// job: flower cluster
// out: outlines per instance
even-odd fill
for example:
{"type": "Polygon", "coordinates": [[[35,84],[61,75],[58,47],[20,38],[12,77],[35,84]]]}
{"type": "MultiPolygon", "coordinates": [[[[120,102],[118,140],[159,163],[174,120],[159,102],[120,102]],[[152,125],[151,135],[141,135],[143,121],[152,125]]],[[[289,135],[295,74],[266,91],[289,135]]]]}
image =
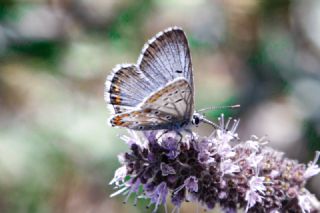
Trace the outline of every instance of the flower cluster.
{"type": "Polygon", "coordinates": [[[305,187],[306,181],[311,177],[320,173],[320,169],[317,164],[320,152],[316,153],[315,159],[307,165],[300,164],[296,161],[285,158],[282,153],[267,147],[265,141],[254,136],[249,140],[240,143],[236,130],[239,122],[235,120],[231,126],[229,119],[226,125],[221,115],[219,127],[208,137],[187,134],[183,136],[179,133],[155,131],[144,133],[143,137],[132,136],[123,138],[130,147],[130,151],[118,156],[122,165],[116,172],[114,178],[110,183],[115,185],[119,190],[111,195],[126,194],[125,203],[131,195],[135,195],[135,205],[139,197],[151,200],[147,208],[152,206],[155,213],[160,205],[166,205],[168,194],[177,212],[184,201],[198,202],[206,209],[212,209],[219,205],[223,212],[235,212],[239,209],[243,209],[247,212],[318,212],[320,207],[319,201],[305,187]]]}

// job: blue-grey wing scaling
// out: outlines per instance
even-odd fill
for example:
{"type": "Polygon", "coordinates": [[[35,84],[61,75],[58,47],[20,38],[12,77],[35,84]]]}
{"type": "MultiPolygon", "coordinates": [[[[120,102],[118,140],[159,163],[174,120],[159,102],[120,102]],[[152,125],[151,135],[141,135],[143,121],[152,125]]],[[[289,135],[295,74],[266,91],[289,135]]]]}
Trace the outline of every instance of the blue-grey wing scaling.
{"type": "Polygon", "coordinates": [[[145,45],[139,58],[137,64],[142,72],[149,80],[153,82],[154,91],[157,90],[165,85],[169,82],[179,77],[184,77],[189,83],[193,90],[193,79],[191,58],[187,39],[182,29],[177,27],[173,27],[159,33],[154,37],[148,41],[145,45]]]}
{"type": "Polygon", "coordinates": [[[105,94],[104,94],[106,102],[110,104],[111,111],[116,114],[124,112],[132,109],[142,102],[143,100],[153,92],[153,88],[150,81],[144,76],[136,65],[130,64],[122,64],[116,66],[113,70],[112,74],[108,76],[105,85],[105,94]]]}

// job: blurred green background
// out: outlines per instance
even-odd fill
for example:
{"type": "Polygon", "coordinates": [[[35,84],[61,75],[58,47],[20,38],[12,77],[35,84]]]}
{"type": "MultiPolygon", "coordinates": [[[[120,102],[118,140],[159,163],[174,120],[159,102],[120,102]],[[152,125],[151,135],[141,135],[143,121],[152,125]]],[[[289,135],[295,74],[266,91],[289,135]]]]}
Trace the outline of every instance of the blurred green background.
{"type": "MultiPolygon", "coordinates": [[[[320,0],[293,1],[283,0],[142,0],[1,0],[0,7],[0,212],[151,212],[144,209],[145,202],[140,201],[138,207],[122,203],[123,197],[109,198],[113,190],[108,184],[118,166],[117,154],[126,151],[128,147],[118,138],[126,131],[109,127],[106,121],[109,115],[103,97],[103,90],[105,78],[117,63],[135,63],[144,42],[159,31],[174,25],[183,27],[189,40],[193,62],[196,92],[196,108],[232,104],[242,104],[240,109],[229,111],[214,111],[207,114],[210,119],[216,121],[220,113],[241,118],[239,133],[241,139],[248,139],[250,135],[267,136],[270,141],[269,145],[285,152],[287,156],[305,163],[312,159],[315,151],[320,149],[320,0]]],[[[308,188],[319,197],[320,193],[320,176],[313,179],[308,188]]],[[[196,207],[186,203],[181,212],[195,212],[196,207]]],[[[206,126],[201,126],[197,131],[205,135],[212,130],[206,126]]]]}

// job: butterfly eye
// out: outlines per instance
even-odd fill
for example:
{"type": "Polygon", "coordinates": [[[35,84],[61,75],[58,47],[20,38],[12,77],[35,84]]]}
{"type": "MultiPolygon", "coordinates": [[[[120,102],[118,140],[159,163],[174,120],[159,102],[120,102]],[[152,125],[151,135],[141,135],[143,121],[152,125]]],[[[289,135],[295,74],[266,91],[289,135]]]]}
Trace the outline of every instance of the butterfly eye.
{"type": "Polygon", "coordinates": [[[200,120],[198,116],[193,116],[192,123],[192,124],[197,125],[200,123],[200,120]]]}

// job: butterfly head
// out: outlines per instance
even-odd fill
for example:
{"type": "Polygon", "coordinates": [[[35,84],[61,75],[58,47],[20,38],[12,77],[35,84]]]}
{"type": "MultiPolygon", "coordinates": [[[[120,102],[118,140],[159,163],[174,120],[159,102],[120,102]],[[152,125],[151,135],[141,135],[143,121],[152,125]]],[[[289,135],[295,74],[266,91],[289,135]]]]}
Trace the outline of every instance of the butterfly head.
{"type": "Polygon", "coordinates": [[[210,125],[214,127],[214,128],[218,128],[218,126],[214,123],[206,118],[204,114],[198,112],[194,112],[193,116],[192,117],[191,124],[197,127],[200,123],[205,123],[210,125]]]}
{"type": "Polygon", "coordinates": [[[215,106],[202,109],[199,110],[195,112],[194,113],[192,117],[191,124],[197,126],[202,122],[210,125],[214,127],[215,128],[219,128],[219,126],[211,121],[205,117],[204,112],[210,110],[220,109],[229,108],[233,109],[234,108],[239,108],[240,106],[238,103],[237,105],[227,106],[215,106]]]}
{"type": "Polygon", "coordinates": [[[196,126],[200,125],[198,124],[203,121],[204,117],[204,115],[196,112],[195,111],[192,117],[191,124],[196,126]]]}

